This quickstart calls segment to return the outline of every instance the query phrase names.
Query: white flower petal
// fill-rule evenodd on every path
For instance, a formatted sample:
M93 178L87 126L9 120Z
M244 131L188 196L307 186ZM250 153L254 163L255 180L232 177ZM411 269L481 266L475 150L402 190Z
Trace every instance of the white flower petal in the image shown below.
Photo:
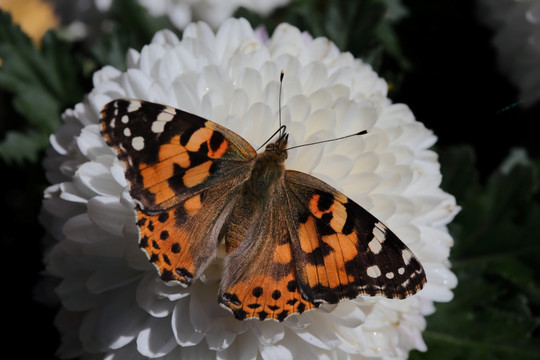
M259 322L256 320L249 320L252 324L254 331L259 335L261 344L265 347L270 347L284 338L285 334L285 330L282 325L274 321Z
M63 228L63 232L67 239L85 244L92 244L93 242L100 241L105 233L105 232L95 226L90 220L87 214L81 214L71 218L67 220Z
M120 288L139 279L140 275L139 273L122 265L120 266L112 266L108 268L101 269L91 274L87 279L86 286L90 292L99 294L112 289Z
M111 349L117 349L129 343L138 336L141 330L141 324L145 317L143 313L135 306L126 305L126 300L133 297L133 292L124 289L119 292L107 302L98 306L86 314L80 326L80 339L85 349L94 352L102 352Z
M442 285L432 284L428 282L421 291L421 295L427 299L438 302L450 302L453 298L453 294L451 290L447 287Z
M281 359L286 360L292 360L294 357L292 351L284 345L277 345L269 346L259 345L259 352L263 360Z
M295 331L296 335L298 336L306 342L314 346L319 348L328 350L332 349L341 343L337 337L334 329L323 326L310 326L309 329L304 329Z
M119 193L122 189L114 180L111 175L110 163L108 164L97 162L88 162L80 166L77 171L76 176L80 183L96 195L114 196Z
M177 345L170 328L164 324L168 323L168 319L165 319L150 317L139 333L137 339L137 350L141 355L153 358L161 357L171 352Z
M114 235L122 236L127 223L133 222L134 216L132 212L119 203L117 199L105 196L98 196L91 198L88 202L88 215L93 222L102 229Z
M178 344L182 346L192 346L198 344L205 338L205 334L201 332L195 331L194 327L189 319L190 307L190 298L181 298L177 300L171 319L173 327L172 327L174 335Z
M209 349L219 351L227 348L233 343L236 338L237 334L233 332L227 331L225 330L223 325L221 323L213 326L212 330L207 333L205 339L208 345Z

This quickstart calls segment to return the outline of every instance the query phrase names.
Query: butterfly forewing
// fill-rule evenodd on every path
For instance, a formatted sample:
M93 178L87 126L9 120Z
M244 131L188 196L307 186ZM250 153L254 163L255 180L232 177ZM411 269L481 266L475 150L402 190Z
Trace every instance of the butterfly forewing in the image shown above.
M101 116L101 130L108 144L114 148L126 167L126 177L130 184L130 194L147 210L164 210L182 201L185 197L209 187L220 185L225 177L238 173L237 166L242 166L242 162L249 161L257 152L241 137L217 124L192 114L167 106L138 100L120 99L111 102L104 107Z
M170 107L142 101L125 99L114 101L105 106L101 116L101 129L107 143L115 149L119 158L125 163L126 177L130 184L130 194L138 203L137 222L140 232L140 245L165 281L177 281L183 285L190 285L216 255L219 231L229 210L227 206L240 194L235 190L249 173L249 161L255 154L253 148L239 136L214 123L194 115Z
M291 215L289 219L292 236L292 248L299 285L304 295L312 301L334 303L345 298L351 299L361 295L381 295L391 298L404 298L419 291L426 281L424 270L414 255L398 237L383 224L367 211L327 184L309 175L294 171L287 171L285 176Z

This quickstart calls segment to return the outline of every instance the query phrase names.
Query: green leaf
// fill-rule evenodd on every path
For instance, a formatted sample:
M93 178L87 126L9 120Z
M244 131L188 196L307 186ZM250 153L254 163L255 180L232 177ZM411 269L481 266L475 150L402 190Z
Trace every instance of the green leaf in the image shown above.
M9 131L0 145L0 156L10 162L23 163L21 162L28 161L33 163L38 161L38 154L41 149L48 145L48 138L42 133L31 131L24 133L13 131Z
M440 161L443 165L442 169L443 175L441 187L461 200L467 199L469 195L478 192L480 187L477 171L475 167L476 156L474 150L471 146L464 145L441 149L440 154Z
M100 67L107 65L110 65L122 71L126 71L126 54L130 46L130 41L126 34L115 27L108 36L100 37L93 45L90 50L95 60Z
M387 10L385 16L388 21L392 23L399 21L409 15L409 11L401 2L401 0L382 0Z
M504 163L505 167L494 172L485 183L481 183L474 165L475 154L471 147L463 146L443 150L440 157L443 175L443 188L455 195L462 209L450 227L455 243L451 256L452 267L459 280L454 299L448 303L437 304L437 311L428 318L428 326L423 335L429 350L425 353L413 352L410 359L540 359L540 342L538 338L540 319L538 312L540 301L540 286L536 280L540 275L540 207L538 201L538 185L537 181L538 163L520 153L520 161L514 161L515 151Z
M9 13L0 11L0 57L2 61L0 68L0 87L6 110L5 132L0 143L3 150L0 154L6 162L19 162L23 160L38 161L38 152L47 146L48 135L59 125L62 110L80 100L89 81L83 79L80 61L73 53L73 46L59 40L54 32L48 32L42 39L41 49L37 49L19 26L12 23Z
M157 17L150 15L146 9L136 1L128 0L115 0L112 4L110 12L111 19L119 32L123 33L127 37L129 47L139 49L146 44L150 43L155 33L160 30L167 28L174 32L174 28L165 16Z
M110 65L122 71L126 71L126 52L131 48L139 50L145 45L151 42L152 38L156 32L165 28L175 32L176 30L171 24L166 16L156 17L149 14L147 10L136 1L128 0L115 0L112 4L108 17L110 30L99 37L91 44L90 50L97 67L101 67L106 65Z

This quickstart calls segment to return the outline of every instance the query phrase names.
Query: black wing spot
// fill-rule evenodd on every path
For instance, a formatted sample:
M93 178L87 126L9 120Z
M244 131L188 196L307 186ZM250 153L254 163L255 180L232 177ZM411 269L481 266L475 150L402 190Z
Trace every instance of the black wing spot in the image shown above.
M263 292L263 288L261 287L255 287L252 291L252 295L257 298L260 298L258 297L262 296Z
M287 290L290 292L295 292L297 288L297 284L296 281L292 280L287 283Z
M261 320L261 321L266 319L268 315L268 313L264 311L260 311L262 312L259 312L259 320Z
M213 131L212 135L210 139L209 144L210 150L215 151L216 151L219 149L225 138L224 137L219 131Z
M143 235L145 236L142 236L139 242L139 247L143 248L147 248L149 246L148 241L149 239L147 235Z
M158 217L158 221L161 223L163 223L167 221L169 217L169 213L167 212L164 212L160 213Z
M281 322L282 321L288 316L289 312L288 310L283 310L282 312L277 315L277 320Z
M162 280L167 282L172 281L174 280L174 276L172 272L168 270L164 269L161 275L161 278Z
M171 247L171 251L176 254L177 254L181 251L181 247L179 243L177 242L175 242Z
M333 205L334 201L334 197L331 193L321 191L317 191L316 195L319 195L319 199L317 203L317 206L320 211L323 212L327 211Z

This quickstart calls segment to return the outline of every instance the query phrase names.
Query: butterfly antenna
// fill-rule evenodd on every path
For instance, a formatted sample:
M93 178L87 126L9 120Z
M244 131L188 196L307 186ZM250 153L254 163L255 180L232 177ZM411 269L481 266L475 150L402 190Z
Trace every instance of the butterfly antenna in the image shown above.
M283 138L286 129L286 125L282 125L281 107L282 87L284 75L284 71L282 69L280 76L279 98L278 99L278 110L279 126L278 130L263 143L256 151L258 151L262 148L275 136L280 132L279 139Z
M285 124L284 126L283 124L273 135L269 137L269 139L264 142L257 150L258 151L263 147L275 136L286 128Z
M344 139L355 136L363 135L369 133L369 130L362 130L362 131L352 134L336 138L324 140L319 141L310 143L297 145L286 149L287 151L293 149L301 147L308 146L325 143Z
M280 79L279 93L278 102L278 110L279 124L279 128L283 131L280 135L280 139L282 137L285 131L285 129L282 125L282 113L281 115L282 107L282 92L283 84L284 72L285 71L281 70Z

